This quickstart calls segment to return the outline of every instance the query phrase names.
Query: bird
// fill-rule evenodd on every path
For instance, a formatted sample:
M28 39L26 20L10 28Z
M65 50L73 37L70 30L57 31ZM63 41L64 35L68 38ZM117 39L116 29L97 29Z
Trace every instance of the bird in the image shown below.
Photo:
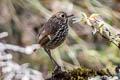
M56 48L62 44L65 40L67 36L69 28L68 26L69 18L73 16L73 14L69 15L65 12L61 11L60 11L56 13L51 16L46 23L45 22L39 30L38 36L38 40L37 43L41 45L40 46L44 48L45 52L47 53L50 58L52 62L52 63L56 65L56 67L54 71L58 71L60 70L61 72L61 68L51 55L51 50Z

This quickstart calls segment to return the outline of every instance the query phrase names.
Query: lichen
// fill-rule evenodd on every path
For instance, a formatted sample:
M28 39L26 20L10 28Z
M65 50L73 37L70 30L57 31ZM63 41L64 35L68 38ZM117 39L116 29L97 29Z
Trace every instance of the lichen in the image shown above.
M108 75L107 71L105 70L98 70L90 69L83 67L81 67L76 69L70 70L69 70L59 73L54 73L52 77L52 79L53 80L86 80L90 77L101 76ZM51 80L51 79L47 79L50 80Z

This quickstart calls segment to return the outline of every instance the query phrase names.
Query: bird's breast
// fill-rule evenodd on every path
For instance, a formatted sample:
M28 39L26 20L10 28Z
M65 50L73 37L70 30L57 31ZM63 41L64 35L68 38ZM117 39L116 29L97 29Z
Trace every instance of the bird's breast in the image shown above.
M51 39L51 40L46 43L46 47L50 48L48 49L53 49L57 47L61 44L63 43L66 38L68 31L68 26L66 25L62 25L53 36Z

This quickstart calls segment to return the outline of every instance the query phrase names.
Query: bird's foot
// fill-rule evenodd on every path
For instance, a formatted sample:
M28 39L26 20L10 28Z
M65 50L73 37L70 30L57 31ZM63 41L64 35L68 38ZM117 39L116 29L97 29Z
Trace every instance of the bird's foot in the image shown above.
M54 73L61 73L62 71L61 66L56 66L54 70Z
M52 74L52 80L55 80L61 77L65 77L67 74L68 76L67 72L63 71L62 70L60 66L56 66L53 73Z

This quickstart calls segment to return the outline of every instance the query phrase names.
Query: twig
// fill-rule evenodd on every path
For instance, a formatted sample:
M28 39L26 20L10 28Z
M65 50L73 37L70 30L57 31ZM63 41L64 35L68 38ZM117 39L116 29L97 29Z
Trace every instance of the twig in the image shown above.
M8 36L8 33L7 32L4 32L0 33L0 39Z
M120 49L120 31L119 31L108 24L104 22L101 18L95 17L99 15L97 14L93 14L89 17L86 17L88 16L84 13L82 13L81 16L81 18L72 19L76 21L73 23L80 22L81 21L90 26L93 28L93 34L99 33L100 35L108 40L113 43Z
M8 44L0 43L0 51L2 52L6 50L11 50L23 53L28 54L32 54L34 51L35 50L40 48L40 45L38 44L34 44L30 46L22 47L16 45Z
M27 63L20 65L17 63L13 61L13 58L11 54L9 52L9 54L4 52L0 52L0 68L1 70L0 74L2 74L3 78L2 76L2 80L14 80L12 79L17 80L44 80L43 77L42 73L36 70L29 68L29 64Z

